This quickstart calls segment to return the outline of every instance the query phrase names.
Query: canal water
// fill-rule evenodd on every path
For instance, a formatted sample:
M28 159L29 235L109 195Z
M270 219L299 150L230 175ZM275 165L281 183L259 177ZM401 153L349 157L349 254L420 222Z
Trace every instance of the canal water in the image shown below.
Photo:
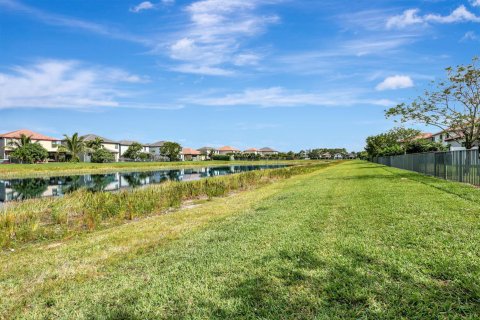
M123 189L131 189L153 184L159 184L168 181L190 181L210 177L227 175L249 171L271 169L285 167L287 165L236 165L234 166L201 167L186 169L173 169L152 171L134 172L118 172L103 174L88 174L82 175L60 176L0 180L0 207L4 203L11 201L19 201L32 198L51 197L58 197L73 191L83 188L93 191L115 191Z

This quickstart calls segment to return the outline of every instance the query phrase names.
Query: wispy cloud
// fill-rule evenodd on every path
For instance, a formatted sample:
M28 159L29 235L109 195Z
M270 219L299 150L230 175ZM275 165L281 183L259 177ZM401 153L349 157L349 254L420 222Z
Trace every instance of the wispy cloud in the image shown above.
M152 43L150 39L143 37L131 34L127 32L108 27L104 25L63 15L55 14L32 7L15 0L0 0L0 7L16 12L50 25L60 26L85 31L107 37L148 45Z
M134 84L149 81L141 76L131 74L121 69L94 66L88 67L77 61L53 60L39 62L33 65L13 67L11 73L0 73L0 109L29 107L34 108L71 108L110 107L128 107L121 102L123 98L128 97L128 91L120 88L122 84Z
M186 73L190 73L222 76L234 73L232 67L256 64L262 57L250 50L244 50L242 44L244 40L254 37L262 33L268 25L278 22L279 18L275 15L266 15L258 13L257 9L262 5L278 2L273 0L204 0L194 2L184 9L190 21L167 43L162 43L156 51L162 53L165 47L170 58L180 62L173 70Z
M466 32L460 41L475 41L480 39L480 37L473 31L469 31L467 32Z
M153 9L156 7L149 1L144 1L135 6L130 9L131 12L138 13L141 11Z
M420 9L412 9L406 10L400 15L393 16L388 19L385 26L389 29L397 28L400 29L415 25L423 24L426 25L429 23L439 23L444 24L464 22L469 22L480 23L480 17L469 11L464 5L461 5L458 7L448 15L445 16L437 14L433 14L419 15Z
M199 105L212 106L247 106L270 107L288 107L311 106L322 106L331 107L360 105L377 105L386 106L393 105L394 102L384 99L371 99L359 97L357 93L347 91L343 92L336 91L331 93L318 93L290 91L280 87L270 87L272 88L252 89L248 89L239 93L232 93L221 96L193 97L185 99L185 102Z
M380 91L401 89L413 87L414 83L412 79L408 76L402 75L394 75L396 76L391 76L386 78L380 83L376 86L376 90Z
M476 7L480 7L480 0L471 0L470 2L472 6Z

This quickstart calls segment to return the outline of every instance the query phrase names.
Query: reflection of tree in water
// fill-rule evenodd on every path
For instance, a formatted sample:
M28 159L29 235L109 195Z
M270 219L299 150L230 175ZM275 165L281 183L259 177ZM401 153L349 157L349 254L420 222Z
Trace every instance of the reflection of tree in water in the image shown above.
M139 174L131 173L129 174L127 174L123 175L123 177L131 188L135 188L141 186L142 184L141 180L142 180Z
M82 180L82 176L67 176L69 177L61 178L58 180L62 182L62 193L69 193L77 190L83 187Z
M10 182L11 187L15 192L13 200L23 200L25 199L41 197L48 187L48 181L44 179L40 178L31 178L33 179L28 179L14 180Z
M111 183L115 181L115 175L113 174L110 174L106 175L92 175L92 182L88 189L95 192L102 191L104 191L107 186Z
M175 181L180 181L181 173L181 171L179 170L173 170L169 171L167 175L168 175L168 180Z

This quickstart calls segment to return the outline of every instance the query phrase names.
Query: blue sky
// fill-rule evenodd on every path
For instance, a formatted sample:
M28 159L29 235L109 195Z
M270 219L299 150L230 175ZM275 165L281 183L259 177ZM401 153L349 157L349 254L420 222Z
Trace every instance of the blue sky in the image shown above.
M266 0L210 0L192 1L170 0L140 1L106 0L0 0L0 132L26 128L59 137L64 133L95 133L113 139L134 139L144 142L175 140L188 147L232 145L241 148L271 146L283 151L320 147L343 147L356 151L363 149L365 137L392 128L395 123L384 118L384 109L421 94L431 81L442 76L444 67L470 62L473 56L480 53L480 0L447 1L437 0L414 1Z

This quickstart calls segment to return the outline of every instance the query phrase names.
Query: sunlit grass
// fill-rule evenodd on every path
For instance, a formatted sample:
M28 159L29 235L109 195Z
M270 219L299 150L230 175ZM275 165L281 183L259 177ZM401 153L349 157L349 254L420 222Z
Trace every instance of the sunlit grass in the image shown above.
M480 311L480 190L467 185L443 181L400 170L357 161L327 167L224 197L215 197L195 207L176 210L170 214L153 216L113 227L77 235L71 239L26 244L0 256L0 293L0 318L13 319L347 319L478 319Z

